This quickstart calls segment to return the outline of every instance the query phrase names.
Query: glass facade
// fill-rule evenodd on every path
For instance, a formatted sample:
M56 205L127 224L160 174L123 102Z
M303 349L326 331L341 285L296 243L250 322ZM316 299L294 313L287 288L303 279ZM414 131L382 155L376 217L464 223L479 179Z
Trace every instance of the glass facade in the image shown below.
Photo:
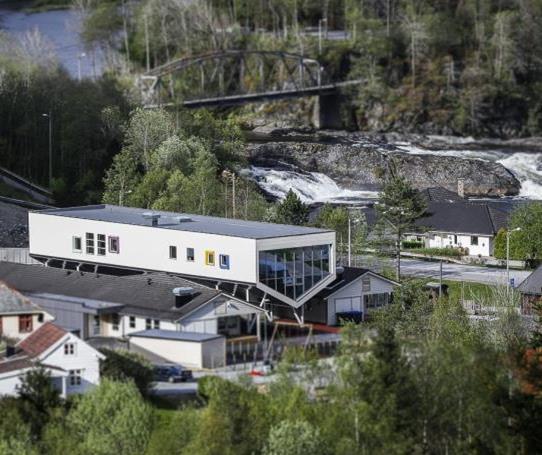
M330 275L330 245L320 245L307 247L264 251L259 251L259 281L263 284L282 294L294 300L298 299L312 288L319 282Z

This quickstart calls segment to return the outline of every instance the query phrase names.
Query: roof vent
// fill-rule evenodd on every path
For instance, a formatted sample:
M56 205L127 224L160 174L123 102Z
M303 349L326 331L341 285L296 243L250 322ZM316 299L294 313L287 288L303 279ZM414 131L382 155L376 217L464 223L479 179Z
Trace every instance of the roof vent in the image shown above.
M142 215L144 219L147 219L151 221L151 225L153 226L157 226L158 225L158 221L161 215L151 212L144 212Z
M178 287L173 289L173 293L175 297L175 308L180 308L186 304L191 301L195 293L194 289L190 287Z
M191 217L190 216L183 215L175 217L175 220L179 223L181 223L193 221Z

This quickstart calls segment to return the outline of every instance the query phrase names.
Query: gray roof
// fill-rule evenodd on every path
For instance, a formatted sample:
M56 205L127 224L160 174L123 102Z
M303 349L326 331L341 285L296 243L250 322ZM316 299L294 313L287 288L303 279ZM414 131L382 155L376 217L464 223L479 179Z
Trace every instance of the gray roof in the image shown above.
M91 206L42 210L38 213L75 218L141 226L151 226L151 221L142 215L149 213L160 215L156 229L166 229L254 239L260 239L313 234L333 231L308 227L277 224L206 216L159 211L153 211L137 208L122 207L111 205L96 205ZM189 221L178 222L178 217L183 217Z
M460 196L456 193L441 187L430 187L420 191L423 198L428 202L459 202L466 200Z
M525 294L542 295L542 266L540 266L530 274L517 288L520 292Z
M141 331L129 334L130 337L155 338L179 341L200 342L221 338L225 338L221 335L191 332L175 331L169 330L151 329L149 330Z
M42 312L43 310L37 305L31 302L30 300L1 281L1 273L0 276L0 314L10 314L31 313Z
M493 235L497 233L500 228L505 228L508 220L508 214L486 203L478 202L429 202L427 209L426 214L415 222L416 226L422 227L432 231L472 234L489 235Z
M88 299L91 306L96 307L96 302L107 302L106 308L113 304L122 304L123 308L118 309L118 313L176 321L213 299L226 301L232 299L219 291L176 276L163 273L151 273L128 276L116 276L74 271L42 266L0 262L0 279L23 294L36 295L53 294L74 297L78 299ZM174 308L175 297L172 291L177 287L192 287L195 291L194 297L180 308Z

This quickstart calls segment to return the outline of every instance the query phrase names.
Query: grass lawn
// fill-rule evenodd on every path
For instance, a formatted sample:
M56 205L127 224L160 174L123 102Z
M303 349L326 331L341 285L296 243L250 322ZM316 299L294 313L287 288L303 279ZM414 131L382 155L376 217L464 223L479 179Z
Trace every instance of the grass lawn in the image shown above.
M466 282L462 285L462 282L444 280L443 283L448 285L448 293L450 298L457 301L461 300L462 292L462 287L463 285L464 300L483 300L485 301L492 296L496 285L491 285L478 283Z

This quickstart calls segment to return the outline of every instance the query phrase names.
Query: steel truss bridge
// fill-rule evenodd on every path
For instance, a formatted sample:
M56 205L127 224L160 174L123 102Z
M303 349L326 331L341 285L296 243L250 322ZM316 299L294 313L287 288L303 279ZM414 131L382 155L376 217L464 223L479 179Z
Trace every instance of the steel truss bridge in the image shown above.
M139 84L143 98L144 105L149 108L157 107L180 106L191 108L218 106L224 106L269 100L294 98L321 95L332 95L342 87L359 84L360 80L338 81L331 81L319 61L302 55L279 51L226 50L174 60L151 70L140 77Z

